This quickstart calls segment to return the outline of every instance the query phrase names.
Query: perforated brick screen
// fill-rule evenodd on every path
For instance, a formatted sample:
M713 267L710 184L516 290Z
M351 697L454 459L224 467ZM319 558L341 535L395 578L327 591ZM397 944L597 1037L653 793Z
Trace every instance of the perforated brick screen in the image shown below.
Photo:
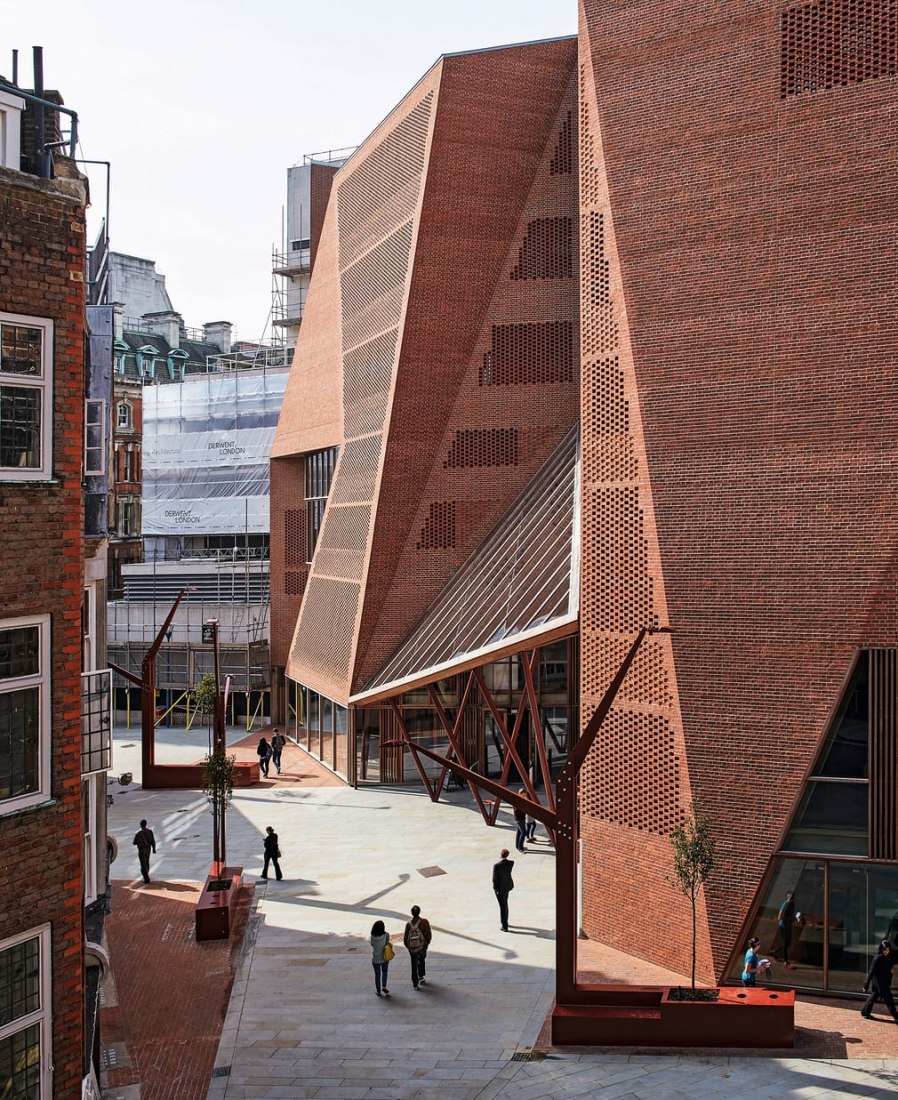
M816 93L830 88L855 84L868 80L895 75L898 70L898 5L892 0L817 0L817 3L790 4L781 14L781 97Z

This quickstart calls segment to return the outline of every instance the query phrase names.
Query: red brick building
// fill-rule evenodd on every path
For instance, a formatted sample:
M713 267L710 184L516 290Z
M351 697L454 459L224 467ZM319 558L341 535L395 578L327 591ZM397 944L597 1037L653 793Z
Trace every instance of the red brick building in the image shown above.
M0 83L0 133L7 139L0 162L0 679L0 1000L6 1008L0 1021L0 1094L43 1098L80 1096L85 1073L84 914L85 825L90 813L82 808L82 672L84 531L82 477L85 449L85 343L84 220L87 186L71 161L57 156L51 178L39 178L29 158L19 159L20 116L25 105L15 88ZM105 872L105 824L101 844Z
M462 752L476 769L514 781L558 768L640 627L670 626L646 640L588 759L580 784L584 931L609 944L688 971L691 916L672 882L670 831L696 805L711 815L719 856L699 911L699 972L707 981L737 976L749 933L782 960L778 980L809 989L855 991L877 940L898 933L898 752L895 443L898 176L888 158L895 139L896 7L877 2L767 2L678 13L658 3L582 3L579 37L442 58L337 174L272 460L272 654L285 675L284 714L298 741L350 779L417 780L419 764L403 741Z

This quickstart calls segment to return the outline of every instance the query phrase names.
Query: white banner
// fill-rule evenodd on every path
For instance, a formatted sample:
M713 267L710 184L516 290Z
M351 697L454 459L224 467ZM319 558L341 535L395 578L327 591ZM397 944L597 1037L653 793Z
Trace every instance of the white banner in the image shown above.
M187 467L234 466L268 462L276 429L272 427L223 431L187 432L178 435L144 434L142 448L144 475L157 471L170 471Z
M245 498L223 497L211 499L192 498L173 501L144 499L142 507L142 531L143 535L166 534L191 535L246 533L253 534L269 532L269 497L251 497Z

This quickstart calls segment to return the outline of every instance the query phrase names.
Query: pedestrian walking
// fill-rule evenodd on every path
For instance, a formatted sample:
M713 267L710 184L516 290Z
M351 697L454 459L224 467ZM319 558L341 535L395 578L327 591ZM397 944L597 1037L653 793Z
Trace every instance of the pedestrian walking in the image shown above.
M262 777L268 777L269 773L269 766L272 754L271 747L265 738L261 736L257 748L257 754L261 771Z
M273 864L277 880L280 881L283 877L279 864L281 853L279 846L278 836L271 825L266 827L266 835L263 842L264 854L264 860L263 871L260 877L263 879L268 879L268 873L269 863Z
M372 949L372 964L374 972L375 990L377 996L385 995L389 996L390 992L387 986L389 963L395 955L390 940L390 935L386 932L384 923L381 919L373 923L369 939Z
M526 839L528 843L536 843L536 835L537 820L528 813L526 816Z
M508 896L514 885L512 874L514 862L508 859L509 853L508 849L502 849L500 853L500 860L494 865L492 878L493 888L497 898L500 912L501 930L507 932L509 919L508 906Z
M746 987L754 987L757 983L757 975L760 970L760 959L757 952L760 945L760 940L756 937L752 937L748 943L748 948L745 955L742 977L742 984Z
M281 757L283 748L286 743L286 739L284 735L280 733L279 729L275 727L272 732L272 736L270 744L271 750L271 758L276 768L277 775L281 773Z
M524 852L527 832L526 821L526 814L524 810L514 806L513 813L516 829L516 834L515 845L518 852ZM526 795L525 789L519 789L518 794L522 796Z
M153 831L147 827L147 820L143 818L140 822L140 827L132 842L137 848L141 874L144 882L149 884L150 853L156 854L156 843Z
M879 945L878 953L874 958L864 983L864 992L870 993L861 1010L862 1016L869 1019L877 1000L882 1000L894 1020L898 1023L898 1014L891 988L892 970L896 962L890 941L885 938Z
M411 979L413 986L416 990L422 985L426 985L426 958L427 950L432 938L432 930L428 920L420 916L420 906L414 905L411 909L411 920L406 923L403 938L403 942L409 952L411 964Z

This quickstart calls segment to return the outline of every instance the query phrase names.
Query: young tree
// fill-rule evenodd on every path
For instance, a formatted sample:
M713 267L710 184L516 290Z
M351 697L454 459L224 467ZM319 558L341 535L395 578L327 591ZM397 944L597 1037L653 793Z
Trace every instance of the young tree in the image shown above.
M715 847L709 815L694 807L692 811L669 835L674 854L674 869L677 885L690 900L692 917L692 989L695 990L696 954L696 903L699 892L714 867Z

